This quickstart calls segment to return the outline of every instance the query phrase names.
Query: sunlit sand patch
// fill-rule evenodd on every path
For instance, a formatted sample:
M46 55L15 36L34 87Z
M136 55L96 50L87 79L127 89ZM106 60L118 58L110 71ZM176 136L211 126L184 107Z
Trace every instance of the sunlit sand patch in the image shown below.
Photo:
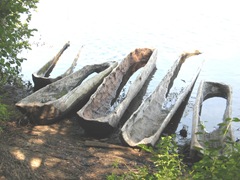
M124 158L116 156L113 156L111 160L107 161L104 161L104 158L101 163L103 163L101 164L105 166L109 166L113 165L114 166L115 165L126 164L127 162Z
M68 128L66 127L65 127L61 129L59 133L62 135L65 135L67 132Z
M34 128L33 131L32 130L31 135L39 136L43 136L43 133L37 130L37 132Z
M59 126L55 125L51 126L35 126L33 129L33 134L38 135L42 135L46 133L53 134L57 134L59 131Z
M15 156L16 159L21 160L25 160L26 157L25 156L23 152L22 152L18 149L14 148L14 149L10 151L13 156Z
M42 159L37 157L35 157L31 159L30 162L31 168L34 170L40 167L42 162Z
M41 139L37 138L39 139L31 139L30 138L29 143L37 144L41 145L45 143L45 140Z
M44 163L45 166L52 167L56 166L61 160L57 158L47 158Z
M57 134L59 131L59 126L55 127L49 127L48 132L51 134Z

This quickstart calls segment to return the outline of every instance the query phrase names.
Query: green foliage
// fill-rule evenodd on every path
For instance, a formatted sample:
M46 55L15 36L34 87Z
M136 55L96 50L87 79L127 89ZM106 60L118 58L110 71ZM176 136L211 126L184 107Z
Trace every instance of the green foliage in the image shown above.
M19 74L21 70L21 63L26 59L19 57L19 53L24 49L30 49L30 44L29 46L28 39L34 34L32 34L36 29L30 29L28 24L31 19L31 10L36 8L36 4L39 0L1 0L0 3L0 76L1 82L0 80L0 85L7 83L12 83Z
M8 109L7 105L3 104L0 103L0 121L4 121L8 119L9 117Z
M154 152L153 160L154 160L155 165L157 168L157 172L154 173L154 174L157 178L158 179L176 179L180 177L178 176L182 176L185 171L185 167L183 163L182 164L182 160L179 156L178 151L178 147L176 141L175 143L175 138L171 136L166 136L168 137L162 137L161 141L160 142L157 146L157 152Z
M202 159L199 161L194 163L191 169L184 165L180 156L178 152L178 147L174 139L174 136L166 136L168 137L163 137L155 149L144 145L139 146L144 150L152 154L152 158L154 163L154 167L150 167L146 166L140 167L135 171L131 170L124 174L119 176L114 174L109 175L107 178L109 180L142 179L147 179L151 180L160 179L197 179L202 180L209 179L213 179L235 180L240 179L240 175L239 171L240 167L240 143L231 141L227 137L226 139L224 147L214 148L209 145L212 143L206 142L206 149L202 149L203 155ZM220 123L219 126L222 130L221 132L223 136L227 135L231 124L231 122L240 122L240 118L228 118L224 123Z
M107 180L135 180L140 179L138 180L143 180L147 179L150 180L157 179L149 172L151 172L149 167L145 166L141 167L139 167L135 170L129 169L129 172L125 173L122 175L117 175L113 173L112 174L107 176Z
M235 144L230 146L234 148L233 151L226 151L224 155L219 155L219 151L212 149L210 149L206 150L202 160L194 164L192 174L192 178L195 179L227 179L232 180L236 179L240 179L239 169L240 167L240 144L238 143L233 143Z
M3 121L7 121L5 120L9 119L10 115L8 108L8 106L4 104L1 103L1 96L0 98L0 123ZM2 126L1 128L1 123L0 125L0 134L3 130Z
M240 170L240 144L236 142L233 142L228 140L224 142L226 143L226 144L223 149L221 148L214 148L210 147L207 142L204 150L203 148L203 157L200 161L195 163L192 169L191 175L193 179L224 179L228 180L236 179L240 179L239 168ZM228 118L225 123L220 123L219 125L222 130L222 135L227 135L231 122L240 122L239 118L234 118L232 119ZM222 153L218 153L220 152L220 149Z
M155 150L151 147L144 145L140 145L141 148L146 151L152 154L152 159L154 163L154 167L143 166L138 168L137 171L131 171L119 176L113 174L109 175L107 179L109 180L116 179L146 179L150 180L161 179L179 179L185 175L186 170L186 166L183 164L182 159L179 155L178 151L178 147L174 136L165 136L167 137L162 137L160 142L157 145Z
M114 169L115 168L118 168L119 166L119 162L117 161L116 160L113 164Z

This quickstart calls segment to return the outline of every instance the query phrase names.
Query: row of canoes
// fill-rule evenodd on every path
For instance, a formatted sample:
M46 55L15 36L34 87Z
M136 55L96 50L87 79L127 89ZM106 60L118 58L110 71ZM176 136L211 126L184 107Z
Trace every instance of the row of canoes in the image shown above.
M117 128L121 128L121 139L130 146L136 146L140 144L148 144L155 145L166 127L173 118L181 119L180 111L184 110L201 70L201 65L193 76L191 81L179 93L175 103L170 108L164 105L168 99L169 93L180 70L186 59L192 56L202 54L198 51L191 53L183 53L174 63L170 69L160 82L156 88L134 111L127 119L124 119L124 113L130 108L130 104L139 93L156 67L157 49L142 48L137 49L130 53L120 62L107 62L99 64L88 65L73 73L73 69L76 65L77 57L74 61L70 69L64 75L53 80L48 78L51 71L55 65L61 54L70 44L66 44L54 59L49 62L42 68L32 76L35 84L35 92L18 102L16 105L29 119L37 124L50 124L59 120L70 113L77 113L79 120L86 131L91 134L98 135L105 135L110 133ZM197 148L204 148L204 141L217 137L220 143L224 142L224 137L220 136L220 129L209 134L205 132L201 125L200 113L203 101L211 97L219 96L227 99L227 106L223 120L231 116L231 90L229 86L219 83L202 81L199 88L194 109L191 148L193 152ZM127 82L135 72L139 73L129 86L128 90L123 97L122 92ZM120 127L120 121L124 121L122 127ZM228 135L232 138L232 133L230 130ZM49 83L45 84L46 80Z

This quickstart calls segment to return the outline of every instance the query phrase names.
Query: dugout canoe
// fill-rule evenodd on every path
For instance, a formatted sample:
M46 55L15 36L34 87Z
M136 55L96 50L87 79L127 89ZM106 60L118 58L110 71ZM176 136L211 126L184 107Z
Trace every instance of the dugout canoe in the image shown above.
M109 134L117 127L121 118L131 102L141 89L147 79L156 66L157 53L157 49L142 48L138 48L131 52L127 57L123 59L115 69L107 76L97 90L91 97L84 107L77 112L80 121L82 126L88 134L100 136ZM127 91L123 98L120 92L123 90L125 85L132 76L139 68L137 76L132 82Z
M230 86L226 84L218 82L205 81L201 81L200 85L199 86L195 103L194 107L192 123L192 130L190 151L191 157L195 158L197 157L201 157L201 152L205 147L206 143L208 143L210 147L215 148L220 148L224 146L224 142L228 140L234 140L230 122L227 118L231 118L232 108L232 90ZM226 99L226 106L223 115L222 122L226 124L228 128L228 132L225 134L223 134L223 130L220 126L211 132L207 132L202 119L201 118L201 114L202 106L204 101L210 98L214 98L215 97L220 97ZM214 121L214 119L210 120L207 121Z
M49 61L42 67L36 72L32 74L32 78L34 85L33 90L34 92L44 87L49 84L50 84L71 74L72 73L73 73L75 67L76 67L79 56L83 46L82 46L77 55L73 61L70 67L62 74L54 78L51 78L50 75L52 71L56 65L60 57L66 49L70 46L70 42L67 42L62 48L53 59Z
M101 83L106 76L117 66L118 62L107 62L100 64L86 65L81 69L57 81L42 88L18 102L15 106L30 119L33 123L38 124L50 124L55 122L59 120L68 113L76 108L82 107L86 103L90 97Z
M186 104L185 102L188 98L191 93L195 83L201 70L201 66L192 78L191 82L179 93L178 97L173 105L169 107L165 107L168 95L173 84L175 78L177 77L182 65L186 59L194 55L198 55L201 53L197 50L192 53L183 53L178 60L176 60L171 68L167 73L151 95L147 98L125 123L122 127L120 137L123 141L123 143L133 147L141 144L145 144L155 146L156 142L159 140L160 136L168 124L174 116L179 109L182 104Z

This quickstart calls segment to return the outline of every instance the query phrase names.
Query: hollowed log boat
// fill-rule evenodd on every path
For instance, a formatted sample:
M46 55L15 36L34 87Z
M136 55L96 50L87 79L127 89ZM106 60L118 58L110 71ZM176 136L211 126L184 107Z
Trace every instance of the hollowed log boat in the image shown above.
M82 107L88 100L102 82L105 77L117 66L118 62L106 62L101 64L87 65L81 69L57 81L42 88L18 102L15 106L30 119L33 123L38 124L50 124L59 120L68 113L76 108ZM90 75L95 75L91 78ZM96 75L92 74L96 72ZM76 113L78 109L74 112Z
M205 81L201 81L198 91L195 103L193 114L192 125L192 129L191 146L190 148L192 157L195 158L201 157L202 153L202 150L205 148L206 142L210 148L219 148L224 147L225 141L233 141L233 135L230 122L227 118L231 118L232 108L232 90L230 86L226 84L218 82ZM223 126L220 126L211 132L207 132L203 122L201 118L201 114L202 106L203 102L208 99L214 97L220 97L226 99L226 107L223 116L222 122L226 124L227 130L225 135L223 132Z
M88 134L97 135L106 135L112 132L118 125L121 118L131 102L141 89L147 79L156 66L157 53L157 49L141 48L136 49L120 62L118 66L107 76L97 90L91 97L84 107L77 112L80 121L83 127ZM119 96L124 86L128 82L129 78L139 69L140 72L137 77L133 81L124 97Z
M63 47L57 54L53 59L48 62L41 68L36 72L32 74L32 78L34 83L34 87L33 90L34 92L44 87L49 84L50 84L71 74L72 73L73 73L75 66L76 68L77 63L82 47L81 48L78 53L76 57L73 61L70 67L62 74L54 78L51 78L50 75L52 71L57 63L60 57L63 53L70 45L70 44L68 41Z
M182 54L178 60L176 60L171 68L167 73L151 95L147 98L131 116L125 123L121 130L120 138L128 145L133 147L141 144L145 144L154 146L159 139L161 134L172 119L172 118L176 118L176 113L182 111L182 105L184 104L186 105L185 101L187 101L191 93L195 83L201 70L201 66L197 71L193 77L191 81L182 91L178 96L175 103L169 107L165 107L165 106L169 92L173 84L175 78L177 77L182 65L186 59L194 55L200 54L199 50L192 53L186 53ZM181 116L177 117L181 119Z

